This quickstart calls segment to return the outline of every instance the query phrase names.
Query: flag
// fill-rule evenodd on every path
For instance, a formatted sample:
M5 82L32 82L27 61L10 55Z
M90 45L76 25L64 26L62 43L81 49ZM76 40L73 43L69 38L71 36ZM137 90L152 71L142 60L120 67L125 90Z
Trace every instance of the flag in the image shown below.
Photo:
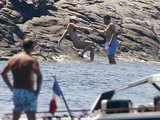
M49 108L49 112L53 114L54 114L57 108L57 107L55 99L52 98L50 102Z
M59 86L57 80L56 82L56 78L53 85L53 89L52 87L53 91L53 92L57 97L61 97L62 93Z
M56 78L57 77L53 76L55 80L53 86L52 91L53 89L53 98L51 100L50 104L50 108L49 112L53 114L54 114L55 110L56 112L57 106L57 99L58 97L60 101L60 98L62 98L64 102L70 117L71 117L71 120L73 120L72 117L71 111L70 111L64 96L59 86L57 80L56 82Z
M53 94L52 98L50 102L49 111L50 113L54 114L55 110L56 111L58 103L58 100L60 100L62 95L62 93L59 86L57 80L56 82L56 78L55 80L52 88Z

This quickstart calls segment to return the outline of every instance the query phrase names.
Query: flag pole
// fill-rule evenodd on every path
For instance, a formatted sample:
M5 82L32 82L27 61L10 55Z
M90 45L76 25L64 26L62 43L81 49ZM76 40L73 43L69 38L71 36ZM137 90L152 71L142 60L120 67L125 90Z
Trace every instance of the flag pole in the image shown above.
M68 105L66 101L62 91L59 85L58 84L57 80L56 80L56 76L55 75L53 76L55 80L56 81L60 91L62 96L63 102L64 100L65 105L70 117L71 117L71 120L73 120L73 117Z

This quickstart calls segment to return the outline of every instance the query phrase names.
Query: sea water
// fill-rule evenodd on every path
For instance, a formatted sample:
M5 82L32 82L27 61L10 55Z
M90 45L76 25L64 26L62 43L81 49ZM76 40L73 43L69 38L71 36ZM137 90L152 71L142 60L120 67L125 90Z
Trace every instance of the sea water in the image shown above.
M43 77L43 82L41 91L38 100L38 111L48 111L49 107L49 103L52 96L52 87L54 78L51 76L56 75L57 80L66 100L68 105L70 109L90 109L96 98L102 93L116 88L120 88L128 84L139 80L147 76L154 74L160 73L160 63L150 62L120 62L116 65L110 65L104 62L98 62L74 62L66 63L44 62L40 62L40 66ZM153 103L153 97L159 94L160 96L160 92L153 88L150 84L142 85L138 87L132 88L115 95L114 99L131 99L134 104L144 104ZM11 113L13 108L12 97L12 92L8 88L1 77L0 80L0 118L2 118L2 115L6 113ZM62 99L58 107L59 110L66 109ZM1 60L0 65L0 70L1 72L6 62ZM11 73L9 73L10 79L12 79Z

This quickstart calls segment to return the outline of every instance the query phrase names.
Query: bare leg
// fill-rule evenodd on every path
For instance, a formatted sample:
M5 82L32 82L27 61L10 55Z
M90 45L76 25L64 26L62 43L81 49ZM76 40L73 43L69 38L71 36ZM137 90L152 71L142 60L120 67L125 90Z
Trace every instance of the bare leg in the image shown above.
M89 46L86 46L83 50L80 56L81 57L83 58L84 53L88 51L89 50Z
M94 51L93 47L90 51L90 61L93 61L94 59Z
M36 120L35 116L35 112L26 112L28 120Z
M116 64L115 55L112 55L112 64Z
M110 65L111 63L111 58L108 54L108 59Z
M20 118L21 112L13 112L13 120L18 120Z
M110 64L116 64L115 57L114 55L109 55L108 58Z
M86 46L81 55L82 58L84 54L84 53L88 51L90 51L90 61L93 61L94 59L94 48L91 47L93 46L88 45L90 46Z

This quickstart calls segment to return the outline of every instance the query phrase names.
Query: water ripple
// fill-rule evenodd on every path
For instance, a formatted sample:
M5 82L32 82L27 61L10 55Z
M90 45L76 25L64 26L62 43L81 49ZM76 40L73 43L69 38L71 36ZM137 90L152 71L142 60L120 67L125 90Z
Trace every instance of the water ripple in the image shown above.
M48 110L48 106L52 95L52 91L51 91L54 79L51 76L51 74L55 74L57 77L57 79L67 101L71 109L87 109L91 107L94 101L98 95L102 93L112 89L121 87L131 82L133 82L146 76L152 74L159 73L160 69L160 64L156 63L141 63L137 62L133 63L124 63L122 62L116 65L110 65L102 63L92 62L94 63L69 63L65 64L46 62L41 62L40 65L43 75L43 83L42 90L39 97L38 103L38 111ZM128 99L132 99L132 101L139 104L144 103L150 102L157 93L158 95L158 91L154 90L152 86L142 86L140 87L136 87L118 94L113 98L117 99L119 98ZM11 99L12 94L4 83L0 77L0 92L0 107L1 109L0 114L1 117L3 113L11 112L13 107ZM2 69L4 67L5 61L0 61L0 65ZM59 109L64 109L64 104L61 104ZM142 94L145 97L141 98Z

